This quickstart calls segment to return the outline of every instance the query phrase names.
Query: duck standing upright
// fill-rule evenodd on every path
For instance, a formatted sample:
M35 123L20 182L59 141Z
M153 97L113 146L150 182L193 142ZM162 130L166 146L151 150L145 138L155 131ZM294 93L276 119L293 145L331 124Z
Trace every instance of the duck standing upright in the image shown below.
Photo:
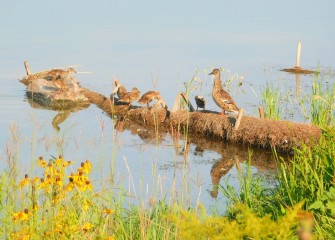
M141 104L147 104L147 108L149 109L150 107L149 105L151 101L157 99L157 100L161 99L160 93L156 91L149 91L142 95L142 97L137 101Z
M227 91L225 91L222 87L221 81L220 78L220 71L219 69L215 69L208 75L213 75L215 76L213 88L212 92L212 96L214 101L222 110L222 115L225 115L225 111L234 112L238 113L239 109L234 101Z
M140 97L140 91L135 87L133 87L131 92L126 93L123 97L119 99L120 102L124 102L128 104L129 105L133 102L139 99Z

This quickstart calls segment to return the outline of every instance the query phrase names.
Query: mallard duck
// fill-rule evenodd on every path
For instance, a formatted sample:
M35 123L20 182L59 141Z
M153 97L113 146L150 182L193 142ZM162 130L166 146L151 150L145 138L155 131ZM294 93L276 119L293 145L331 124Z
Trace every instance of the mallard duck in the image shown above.
M197 106L197 110L198 112L198 108L203 108L205 111L205 104L206 102L204 97L197 95L195 97L195 101Z
M114 83L115 84L115 88L112 94L114 97L115 92L120 100L127 92L126 88L117 80L115 80Z
M227 91L225 91L222 87L220 77L220 71L219 69L215 69L208 75L213 75L215 76L213 88L212 92L212 96L215 103L222 109L222 113L221 114L225 115L225 111L233 112L237 112L240 110L239 109L234 101Z
M142 95L142 97L137 101L141 104L147 104L147 108L149 109L150 108L149 104L151 101L156 99L157 100L161 99L160 93L156 91L149 91Z
M129 105L133 102L139 99L140 97L140 91L135 87L133 87L131 92L126 93L123 97L118 100L121 102L129 103L127 104Z
M64 82L64 80L65 76L63 75L68 75L72 73L77 73L75 69L72 67L71 67L66 70L62 69L53 69L49 77L52 77L53 84L60 90L58 91L63 91L63 90L68 88L68 84Z

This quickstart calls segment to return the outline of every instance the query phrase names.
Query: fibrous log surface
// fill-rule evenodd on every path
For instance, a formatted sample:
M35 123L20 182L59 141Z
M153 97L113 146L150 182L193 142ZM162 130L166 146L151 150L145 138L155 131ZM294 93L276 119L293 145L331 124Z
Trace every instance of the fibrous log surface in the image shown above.
M291 152L293 147L300 147L303 143L310 145L316 142L319 138L321 134L321 130L317 126L306 124L280 120L263 119L247 116L243 116L238 130L234 130L234 126L236 121L236 116L222 115L216 113L203 111L199 112L191 112L184 110L170 112L162 108L153 109L130 107L125 108L124 111L115 111L112 109L119 109L118 105L113 105L109 99L100 94L86 89L84 93L87 98L102 109L108 114L115 114L140 124L149 125L158 125L168 130L173 129L187 128L187 131L225 140L255 146L266 148L275 147L277 151L286 152Z

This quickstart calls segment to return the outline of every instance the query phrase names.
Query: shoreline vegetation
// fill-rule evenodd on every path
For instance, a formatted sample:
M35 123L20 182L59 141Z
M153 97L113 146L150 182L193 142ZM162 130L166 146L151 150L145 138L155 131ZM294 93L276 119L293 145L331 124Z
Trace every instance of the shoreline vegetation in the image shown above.
M61 156L55 159L46 160L42 157L36 160L43 172L42 177L19 173L12 163L12 169L2 172L0 180L1 203L2 207L0 211L2 229L0 235L8 239L77 239L81 237L89 239L220 239L243 239L248 238L265 239L310 239L314 236L319 239L331 239L334 235L335 214L334 210L335 190L335 174L334 161L335 157L334 128L324 132L318 144L313 147L304 146L300 149L296 149L292 159L288 162L278 158L276 162L278 169L275 186L270 188L265 184L265 180L251 175L250 165L254 158L251 151L248 163L238 167L240 191L227 184L219 185L218 190L228 198L227 210L222 214L214 210L207 210L199 203L191 208L179 201L169 203L162 199L152 199L143 206L132 205L128 208L123 207L127 192L117 193L113 190L113 186L106 187L102 190L96 190L90 180L90 174L94 167L89 160L80 163L69 161Z
M317 77L313 86L313 96L306 101L310 107L310 119L318 130L318 140L311 144L305 142L291 148L292 157L287 161L277 155L276 147L272 149L276 160L277 172L275 176L275 186L269 187L265 180L252 175L250 167L254 157L251 150L248 159L248 163L241 166L235 161L239 176L239 190L227 184L220 184L216 190L224 194L228 201L222 204L227 206L225 213L214 210L205 209L200 203L192 207L187 206L182 201L166 202L166 199L153 199L142 206L131 205L128 209L123 204L128 192L116 193L112 185L97 191L90 181L90 174L95 165L88 160L80 163L67 160L65 155L48 160L41 157L35 160L43 172L42 177L19 172L17 163L20 156L15 129L12 130L14 138L7 155L7 170L2 172L0 178L0 197L1 201L0 218L1 225L0 235L6 239L180 239L333 239L335 235L335 170L334 87L324 90ZM174 132L182 134L187 137L191 128L192 117L207 116L214 113L196 113L184 113L185 119L176 118L179 124ZM111 100L101 95L97 95L102 109L111 109ZM158 119L165 120L166 114L161 117L158 113L152 120L158 133ZM268 90L268 94L263 96L264 103L272 97L274 92ZM132 109L134 116L146 114L139 109ZM268 113L269 109L265 103L263 112ZM242 120L240 131L244 128Z

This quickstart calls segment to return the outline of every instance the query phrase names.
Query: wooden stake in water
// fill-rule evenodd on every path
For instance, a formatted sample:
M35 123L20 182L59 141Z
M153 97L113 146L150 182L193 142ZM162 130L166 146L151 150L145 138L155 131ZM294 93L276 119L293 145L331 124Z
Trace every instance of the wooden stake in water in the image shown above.
M301 41L299 41L297 46L297 50L296 63L296 68L300 68L300 63L301 49L302 45Z
M241 108L239 111L235 125L234 129L235 131L238 130L240 124L243 114L244 109Z
M263 106L259 106L258 108L260 117L262 119L264 119L264 111L262 107Z
M25 61L24 64L26 71L27 75L30 75L31 73L30 67L28 61Z

